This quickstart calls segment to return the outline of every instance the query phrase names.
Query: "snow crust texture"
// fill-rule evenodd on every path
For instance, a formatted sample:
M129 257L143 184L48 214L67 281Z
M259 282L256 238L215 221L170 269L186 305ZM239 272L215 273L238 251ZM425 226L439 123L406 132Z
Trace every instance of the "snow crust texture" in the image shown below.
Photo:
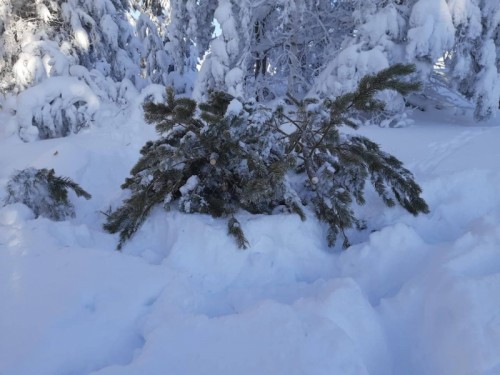
M105 127L92 127L87 131L70 137L23 143L14 134L0 139L0 200L5 197L4 188L12 171L29 167L54 168L57 174L70 177L94 196L89 202L73 198L77 216L69 221L54 222L42 217L36 219L29 208L19 203L0 208L0 375L20 375L235 374L500 374L500 174L499 127L470 125L467 118L416 116L414 126L401 129L365 127L361 133L380 143L384 149L402 159L416 175L432 213L415 218L401 209L388 209L374 197L358 210L367 220L368 230L350 234L354 244L346 251L325 247L325 228L310 215L304 224L295 215L255 216L242 214L238 217L252 246L247 251L238 250L232 239L226 235L226 222L204 216L165 212L160 207L121 252L115 252L116 238L100 229L110 202L116 206L124 197L119 187L138 157L139 148L155 133L142 122L139 112L110 112ZM100 117L107 113L102 107Z

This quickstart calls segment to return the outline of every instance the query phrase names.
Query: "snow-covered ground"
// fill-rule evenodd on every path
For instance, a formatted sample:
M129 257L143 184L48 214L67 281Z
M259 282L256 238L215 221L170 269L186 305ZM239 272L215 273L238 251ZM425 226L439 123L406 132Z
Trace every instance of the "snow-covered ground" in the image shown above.
M101 229L109 205L117 205L124 196L119 187L137 159L141 144L155 136L152 128L144 124L139 113L100 110L101 126L67 138L23 143L12 132L11 120L5 116L0 121L0 200L5 197L4 188L12 171L30 166L54 168L59 175L71 177L94 196L89 202L72 197L78 215L64 223L35 218L28 207L18 204L0 207L0 375L252 374L451 374L500 374L500 125L499 119L487 124L473 124L468 117L454 117L440 112L414 114L415 124L407 128L389 129L368 126L360 131L403 160L416 176L432 212L415 218L400 208L386 209L373 193L368 193L368 204L358 209L368 222L368 230L351 234L353 246L346 251L326 247L324 226L311 217L304 223L294 215L254 216L242 213L239 217L252 247L238 251L232 238L226 236L226 222L201 215L188 215L157 209L135 237L120 252L114 251L118 239Z

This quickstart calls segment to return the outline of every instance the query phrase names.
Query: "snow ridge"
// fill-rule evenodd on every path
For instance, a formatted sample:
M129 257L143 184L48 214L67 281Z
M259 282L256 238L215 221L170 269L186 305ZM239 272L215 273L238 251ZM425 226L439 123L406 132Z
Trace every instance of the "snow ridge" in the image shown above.
M325 228L310 215L304 224L294 215L240 216L252 248L241 252L226 234L225 222L201 215L190 215L156 209L136 237L120 253L113 250L117 239L101 230L107 205L122 200L119 185L138 156L139 147L155 133L141 121L139 112L107 111L99 119L109 125L70 137L23 144L15 135L0 140L0 184L3 189L12 170L29 166L55 168L56 173L71 177L94 196L89 203L73 199L78 217L62 223L41 218L35 219L31 211L21 203L0 208L0 373L5 375L52 374L192 374L461 374L496 374L500 368L500 311L495 297L500 293L500 263L497 254L500 242L500 170L496 161L500 155L495 140L500 138L500 129L436 122L433 117L416 117L414 126L402 129L364 128L362 132L405 161L416 174L432 213L416 218L399 209L386 209L375 198L359 210L369 223L367 231L350 234L355 243L349 250L328 249L323 241Z

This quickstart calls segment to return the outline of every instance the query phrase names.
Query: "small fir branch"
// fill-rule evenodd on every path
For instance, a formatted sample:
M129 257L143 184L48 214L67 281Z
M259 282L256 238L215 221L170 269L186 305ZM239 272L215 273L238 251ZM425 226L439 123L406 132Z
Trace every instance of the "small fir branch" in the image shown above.
M148 216L153 207L161 202L147 198L146 193L139 193L134 195L130 198L124 201L124 205L107 216L107 221L103 226L104 229L110 233L115 233L120 232L119 241L117 248L120 251L125 242L131 238L134 233L138 230Z
M73 190L78 197L82 197L87 200L91 200L91 195L87 192L79 185L67 177L58 177L54 175L54 170L52 169L49 173L48 179L50 188L54 195L59 195L67 197L67 190L69 189Z
M145 120L149 123L157 123L163 121L165 117L172 113L172 109L167 106L163 104L159 104L151 102L146 102L143 106Z
M165 104L148 102L143 105L144 113L144 117L147 123L152 124L156 124L156 131L160 134L171 130L174 126L179 125L191 130L194 130L200 127L200 123L196 121L191 121L196 109L196 102L188 98L182 98L176 99L174 96L173 90L170 86L167 90L167 99Z
M247 249L249 245L248 241L245 237L240 225L239 221L233 217L228 220L228 234L234 237L236 241L239 248L242 249Z
M69 178L65 177L56 176L54 169L42 169L29 168L16 172L11 178L7 185L7 196L4 202L4 205L20 202L24 204L32 209L36 217L43 216L53 220L60 221L70 217L75 217L75 212L74 207L68 198L68 189L73 190L78 197L83 197L88 200L91 199L91 195L80 186Z

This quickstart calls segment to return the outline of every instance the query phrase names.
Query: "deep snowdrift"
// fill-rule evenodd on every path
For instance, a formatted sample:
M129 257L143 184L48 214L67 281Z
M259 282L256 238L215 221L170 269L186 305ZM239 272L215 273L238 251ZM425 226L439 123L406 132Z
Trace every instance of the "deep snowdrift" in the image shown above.
M417 115L413 126L400 129L364 128L361 132L380 143L384 149L400 157L415 174L432 211L428 216L413 217L401 209L386 209L373 192L360 212L368 221L368 230L350 235L354 245L347 251L326 248L325 228L311 216L304 224L295 215L261 216L239 215L252 247L240 251L226 234L226 222L203 216L157 210L121 253L114 251L117 239L100 229L109 204L118 204L123 195L119 187L135 162L142 143L155 136L153 130L144 124L139 113L101 109L101 126L67 138L22 143L6 125L0 136L0 200L5 196L4 188L11 171L29 166L54 168L57 174L72 178L93 195L91 202L73 198L78 217L67 222L52 222L43 218L34 219L31 211L20 203L0 208L0 375L136 374L500 374L500 182L500 127L471 124L467 118L447 117L438 113Z

